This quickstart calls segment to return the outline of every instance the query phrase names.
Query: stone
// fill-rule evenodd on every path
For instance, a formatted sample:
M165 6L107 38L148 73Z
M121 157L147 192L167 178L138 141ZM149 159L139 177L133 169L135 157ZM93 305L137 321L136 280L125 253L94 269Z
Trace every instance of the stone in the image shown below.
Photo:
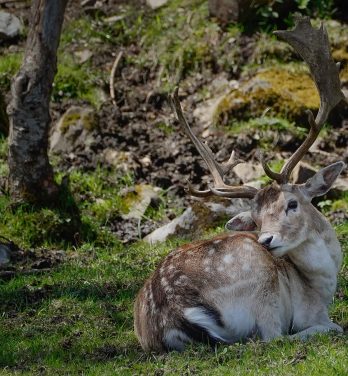
M347 192L348 190L348 178L338 177L340 178L337 178L333 186L333 188L335 191L342 192Z
M256 13L257 8L270 2L269 0L209 0L208 4L210 16L215 17L223 24L226 24L232 22L239 22L248 19L252 18Z
M89 60L93 55L93 52L91 50L85 49L83 50L74 52L74 54L76 57L79 64L83 64Z
M11 256L10 258L11 251L10 246L9 248L6 244L0 243L0 266L8 264L10 262Z
M201 128L206 129L215 124L215 115L218 106L220 102L224 97L227 94L233 89L237 89L239 86L239 82L235 80L228 80L226 74L222 73L217 76L209 85L207 88L210 98L202 102L199 102L197 106L193 112L193 116L197 119L197 121ZM202 137L205 138L209 136L209 131L202 135Z
M13 39L19 36L20 33L22 29L22 25L20 20L14 15L6 12L0 11L0 40L6 40Z
M292 182L295 184L303 184L317 172L312 166L306 163L301 161L295 167L292 173Z
M90 107L71 106L54 126L50 139L50 151L54 153L63 153L68 154L73 151L79 146L83 146L83 148L89 147L94 140L92 132L97 126L97 117L94 109Z
M130 190L129 190L124 194L123 198L129 210L126 214L122 214L122 218L127 220L132 219L136 219L140 220L143 216L147 209L152 203L156 203L159 199L158 193L159 189L150 185L136 185Z
M215 17L222 23L237 22L239 18L239 0L209 0L208 2L209 12L210 16Z
M168 3L169 0L146 0L146 4L152 8L152 9L156 9L163 6Z
M203 233L206 230L226 219L226 221L237 214L250 208L250 204L249 200L238 199L228 200L222 200L218 198L214 198L211 202L196 201L188 208L184 212L184 213L170 222L152 232L144 238L145 241L151 244L164 241L173 236L179 236L183 237L187 236L194 237L200 237Z
M294 169L292 175L292 180L294 184L303 184L316 173L320 169L316 169L307 163L301 161ZM330 190L327 194L330 197L339 197L341 193L348 191L348 178L344 177L338 177Z
M137 168L141 167L140 163L137 160L133 153L126 151L121 151L110 148L106 148L102 153L102 157L103 161L112 166L117 168L118 171L125 173L134 172Z
M214 124L214 118L218 104L219 104L223 97L224 96L219 96L219 97L208 100L198 105L195 109L193 113L194 117L198 120L198 122L203 129L205 129L209 127Z
M231 91L221 99L215 110L214 118L218 124L229 124L233 121L245 121L251 118L260 117L267 113L267 116L276 116L288 119L297 122L307 122L306 110L309 109L315 112L319 107L319 96L313 81L308 73L300 70L296 71L289 69L277 67L278 68L268 68L259 70L252 78L242 81L239 88Z
M257 163L239 163L233 170L234 172L237 176L244 184L247 183L258 180L259 178L265 174L261 164Z

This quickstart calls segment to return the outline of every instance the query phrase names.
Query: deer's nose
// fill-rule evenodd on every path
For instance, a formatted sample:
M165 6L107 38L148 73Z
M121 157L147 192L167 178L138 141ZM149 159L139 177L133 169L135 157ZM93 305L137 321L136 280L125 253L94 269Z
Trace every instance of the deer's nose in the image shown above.
M260 236L258 240L260 244L268 248L270 246L273 239L273 235L265 234L264 234Z

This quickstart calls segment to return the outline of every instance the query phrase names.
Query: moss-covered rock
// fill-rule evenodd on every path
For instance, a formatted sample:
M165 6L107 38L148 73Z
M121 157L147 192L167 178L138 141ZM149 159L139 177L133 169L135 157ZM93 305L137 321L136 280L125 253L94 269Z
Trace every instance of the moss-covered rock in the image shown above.
M142 185L136 184L132 190L127 191L123 198L123 202L124 206L123 211L122 218L127 219L136 219L141 220L148 207L152 204L156 206L156 202L158 202L158 193L159 189L146 184Z
M215 121L221 124L228 124L233 120L241 121L260 116L267 111L269 115L284 117L292 121L296 121L303 120L306 109L315 110L319 108L319 97L313 81L308 72L301 70L292 70L284 68L272 68L258 71L252 79L243 83L239 89L232 91L222 98L216 109L215 116Z
M50 139L51 151L56 153L73 151L79 144L87 145L94 140L90 133L98 126L97 117L93 108L73 106L68 109L55 126Z

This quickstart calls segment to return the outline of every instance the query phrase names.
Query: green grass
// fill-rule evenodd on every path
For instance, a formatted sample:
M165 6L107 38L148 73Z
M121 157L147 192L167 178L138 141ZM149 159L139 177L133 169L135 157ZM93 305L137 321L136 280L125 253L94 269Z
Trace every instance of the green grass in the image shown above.
M64 98L70 98L83 100L88 102L97 108L99 108L102 102L101 96L99 92L97 82L101 79L102 74L94 69L87 63L80 65L74 62L73 58L69 55L65 56L61 55L58 65L58 70L54 80L52 96L52 101L60 101Z
M168 242L154 247L141 243L128 247L119 245L104 249L87 243L79 249L67 252L71 257L66 263L46 274L33 276L18 276L7 282L0 283L1 306L0 331L0 367L6 367L7 371L14 371L35 374L43 370L48 374L71 374L106 375L164 374L173 375L186 374L223 375L232 374L313 375L347 375L348 338L344 335L325 335L319 336L306 343L292 342L282 339L267 344L259 342L229 346L218 346L214 351L202 345L192 346L184 354L146 355L141 351L133 332L132 306L135 295L145 279L156 266L161 258L179 243ZM348 324L347 298L343 300L335 300L330 314L341 324ZM344 268L340 281L340 286L347 297L347 272L348 260L346 255ZM344 242L345 252L348 247L348 229L347 224L338 229L339 235Z
M0 57L0 90L3 92L9 91L11 82L11 78L16 74L20 67L22 59L22 54L20 53L9 53Z

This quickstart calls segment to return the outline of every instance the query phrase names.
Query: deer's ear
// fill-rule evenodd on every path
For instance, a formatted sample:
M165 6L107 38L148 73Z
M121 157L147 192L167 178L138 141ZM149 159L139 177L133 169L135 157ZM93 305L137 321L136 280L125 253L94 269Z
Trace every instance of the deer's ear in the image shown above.
M250 211L240 213L231 219L226 223L225 228L229 230L240 231L252 231L256 230L257 226L252 218L251 213Z
M310 199L314 197L323 195L328 192L339 175L345 166L345 164L341 161L330 165L324 168L319 171L311 178L304 184L303 184L301 188L306 197Z

